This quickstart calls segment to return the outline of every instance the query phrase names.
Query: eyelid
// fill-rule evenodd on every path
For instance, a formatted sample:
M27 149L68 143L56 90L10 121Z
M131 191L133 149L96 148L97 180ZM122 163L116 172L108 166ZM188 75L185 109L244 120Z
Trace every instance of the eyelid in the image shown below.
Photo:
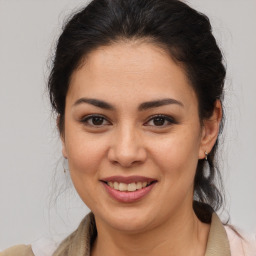
M157 115L150 116L144 124L146 126L152 126L156 127L161 128L168 126L171 126L173 124L177 124L178 122L172 117L168 115L160 114L155 114ZM160 126L152 125L147 125L147 123L151 121L155 118L157 118L158 117L163 118L170 123L167 125Z
M159 128L163 128L167 126L171 126L171 125L179 123L174 119L174 118L168 115L162 114L157 114L150 116L147 120L143 125L146 126L151 126ZM112 123L105 115L99 114L88 114L90 115L83 116L80 120L81 123L88 126L100 128L107 125L111 125ZM157 126L158 125L153 125L147 124L155 118L159 118L159 117L165 119L168 123L168 124ZM89 120L93 118L96 117L102 118L105 120L103 121L108 123L107 124L97 125L89 124L88 121Z
M99 128L106 125L107 124L97 125L89 124L88 121L89 120L95 117L103 118L104 120L108 122L107 126L108 125L112 124L111 123L108 118L101 114L91 114L87 115L81 118L80 121L82 123L85 125L87 125L93 127L97 127Z

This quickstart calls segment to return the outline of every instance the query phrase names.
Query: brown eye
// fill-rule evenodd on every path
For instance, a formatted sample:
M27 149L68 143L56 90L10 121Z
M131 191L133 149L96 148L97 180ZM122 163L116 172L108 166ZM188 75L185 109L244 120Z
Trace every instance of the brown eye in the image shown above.
M164 115L157 115L152 117L143 125L157 127L164 127L169 126L173 124L174 124L178 123L171 117Z
M91 119L91 123L94 125L102 125L104 121L105 120L101 117L92 117Z
M99 127L106 125L109 125L110 123L105 117L98 115L89 115L91 116L87 116L80 121L86 125L90 126Z
M164 119L166 118L161 117L157 117L153 119L153 124L156 126L160 126L164 125L166 120Z

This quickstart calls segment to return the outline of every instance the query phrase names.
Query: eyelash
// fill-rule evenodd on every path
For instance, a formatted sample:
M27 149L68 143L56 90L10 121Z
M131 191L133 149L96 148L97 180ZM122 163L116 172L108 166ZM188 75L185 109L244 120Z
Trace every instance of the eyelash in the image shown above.
M83 118L82 118L81 122L86 125L94 127L98 127L98 128L103 126L106 124L97 125L93 124L89 124L89 120L91 120L92 122L93 118L99 118L103 120L103 122L106 121L108 122L107 126L108 125L112 124L102 115L98 115L94 114L92 115L87 116Z
M148 122L153 121L157 119L158 118L163 119L165 123L166 122L169 124L163 125L158 125L160 126L154 125L152 125L152 126L161 128L164 127L169 126L173 124L177 124L177 123L172 117L165 115L160 114L159 116L159 114L157 115L151 116L147 122L145 123L150 123ZM150 126L150 125L145 124L147 125L143 124L146 126Z
M172 117L165 115L160 114L152 116L146 122L145 124L144 122L144 126L151 126L161 128L172 125L173 124L177 124L177 123ZM103 126L107 125L111 125L111 122L107 120L107 119L105 116L101 115L92 114L94 115L85 116L87 117L82 118L81 122L86 125L93 127L101 128ZM168 124L162 125L149 125L148 123L157 119L158 118L163 119L164 123L167 122L168 122ZM102 122L106 121L108 123L106 124L100 124L98 125L91 123L88 122L93 120L93 118L97 118L101 119Z

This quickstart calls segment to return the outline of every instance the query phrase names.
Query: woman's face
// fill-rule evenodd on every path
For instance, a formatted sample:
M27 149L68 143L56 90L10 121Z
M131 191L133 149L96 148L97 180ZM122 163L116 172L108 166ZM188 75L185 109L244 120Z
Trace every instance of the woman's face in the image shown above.
M202 131L199 119L197 98L182 68L175 63L164 51L154 45L142 43L120 43L97 49L88 56L84 64L72 74L69 91L66 98L65 121L65 131L62 138L63 142L63 155L68 158L71 177L75 187L82 200L93 212L98 223L120 230L136 232L149 229L165 223L166 220L191 213L193 196L193 184L198 158L204 158L204 149L202 143Z

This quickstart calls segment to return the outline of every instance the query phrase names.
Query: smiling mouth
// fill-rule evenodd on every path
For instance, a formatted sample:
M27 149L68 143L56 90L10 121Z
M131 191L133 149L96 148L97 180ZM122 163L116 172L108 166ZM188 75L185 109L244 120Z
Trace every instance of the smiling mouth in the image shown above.
M145 197L150 193L154 187L154 185L159 181L155 179L143 176L110 176L112 177L107 177L100 180L101 181L110 197L119 202L124 203L133 203L143 199Z
M136 182L128 183L128 184L120 182L114 181L102 181L110 187L118 191L125 192L133 192L139 190L140 190L153 184L157 182L156 180L149 182L143 181L145 182Z

